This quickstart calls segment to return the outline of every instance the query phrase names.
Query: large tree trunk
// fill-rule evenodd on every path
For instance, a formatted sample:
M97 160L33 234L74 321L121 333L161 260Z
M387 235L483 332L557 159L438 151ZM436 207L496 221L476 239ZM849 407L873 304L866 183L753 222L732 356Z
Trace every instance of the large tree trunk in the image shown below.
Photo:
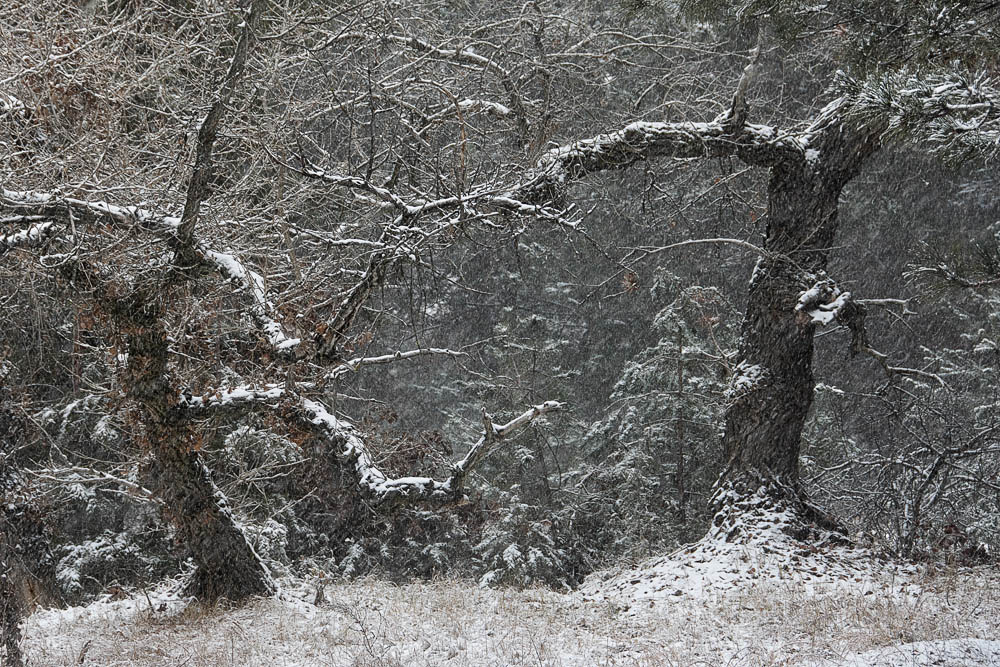
M123 326L128 349L127 392L139 408L136 417L142 428L144 444L151 456L151 469L154 491L163 502L166 518L176 528L177 538L189 551L197 567L188 592L202 599L213 600L222 598L238 600L254 595L271 594L275 588L269 572L234 519L225 497L214 483L198 452L200 441L178 411L171 408L177 404L176 389L170 384L167 369L168 344L162 320L161 295L144 295L139 291L130 298L119 302L114 309L115 318Z
M768 188L767 226L764 247L768 254L757 263L750 285L739 350L739 362L730 385L723 443L728 463L714 498L715 526L730 539L737 539L746 510L768 508L797 517L785 527L799 539L838 532L836 525L806 501L797 482L801 431L811 407L815 385L812 369L816 324L807 309L800 308L802 295L823 280L838 224L838 202L842 189L878 147L878 130L845 128L840 122L824 126L816 135L817 150L806 152L812 159L786 160L772 167Z

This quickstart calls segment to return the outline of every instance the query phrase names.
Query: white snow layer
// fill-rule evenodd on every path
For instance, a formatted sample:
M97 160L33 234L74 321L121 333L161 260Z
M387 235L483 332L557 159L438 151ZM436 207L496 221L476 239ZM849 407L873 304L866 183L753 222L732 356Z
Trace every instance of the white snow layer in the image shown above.
M283 580L279 597L254 601L240 608L204 607L176 598L166 586L155 592L132 591L125 599L100 601L86 607L38 611L25 622L25 650L32 665L287 665L538 665L542 666L639 665L758 667L773 665L812 667L984 667L1000 664L996 622L1000 609L1000 573L994 568L920 568L881 561L860 549L816 549L781 534L782 517L774 514L745 527L743 544L728 543L716 536L631 570L592 575L578 592L490 590L462 581L421 582L398 586L374 578L329 584L322 578Z

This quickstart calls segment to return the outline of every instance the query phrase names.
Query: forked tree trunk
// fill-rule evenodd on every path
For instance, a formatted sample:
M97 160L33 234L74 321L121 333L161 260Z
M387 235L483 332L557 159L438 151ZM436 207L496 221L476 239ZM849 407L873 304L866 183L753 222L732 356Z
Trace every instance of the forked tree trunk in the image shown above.
M714 498L715 526L733 540L739 535L739 516L748 510L747 503L770 505L776 510L791 510L797 518L789 528L801 539L815 535L814 529L836 530L836 525L806 501L797 483L801 432L811 406L815 387L813 368L815 322L807 311L798 308L802 294L824 278L838 223L838 202L842 189L878 147L878 130L846 128L838 122L827 125L815 136L816 148L811 159L786 160L772 167L768 187L767 227L764 248L768 254L759 260L751 280L739 347L739 361L730 386L723 442L728 463Z
M273 593L275 587L267 569L234 519L225 497L215 484L199 453L199 441L195 433L173 408L177 402L176 389L170 384L167 368L168 346L162 319L161 295L145 295L140 292L116 304L114 314L125 335L128 350L127 391L138 407L136 419L141 429L145 448L151 456L151 469L154 491L163 502L165 518L175 527L177 538L189 551L197 567L189 586L189 593L206 600L226 599L233 600Z

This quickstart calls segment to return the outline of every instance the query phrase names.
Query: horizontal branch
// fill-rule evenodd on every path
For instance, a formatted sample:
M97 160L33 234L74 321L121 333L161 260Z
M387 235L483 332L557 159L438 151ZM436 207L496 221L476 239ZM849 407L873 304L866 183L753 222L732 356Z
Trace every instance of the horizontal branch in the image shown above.
M325 379L333 379L351 372L356 372L363 366L384 364L426 355L442 355L456 357L468 356L463 352L440 348L419 348L406 351L399 351L384 355L372 357L359 357L344 362L326 374Z
M136 206L126 207L118 206L102 201L91 201L63 196L59 194L34 191L14 191L3 189L0 193L0 204L10 209L31 211L48 218L63 219L69 211L85 219L101 219L124 224L137 224L144 228L161 234L168 233L173 234L180 223L180 217L159 214Z
M523 183L511 190L511 197L527 201L548 200L567 183L598 172L625 168L639 161L659 157L682 158L705 158L735 156L752 165L769 166L791 160L802 161L806 155L806 141L796 135L782 134L770 126L746 124L732 130L720 121L665 123L661 122L634 122L617 131L574 142L546 151Z
M285 392L284 388L277 385L267 385L266 388L239 387L229 390L221 390L217 393L198 396L194 396L187 392L180 393L178 407L185 409L197 411L223 407L242 407L250 404L274 402L282 398Z
M556 209L544 206L537 202L525 202L514 197L511 192L505 192L496 188L481 188L464 193L460 196L452 196L435 199L416 199L408 201L388 188L376 185L370 181L356 176L343 175L328 171L308 163L302 168L280 161L272 155L272 159L287 168L307 178L320 180L334 187L363 191L375 195L384 208L397 211L400 215L400 222L414 219L422 215L440 211L464 210L470 212L483 208L490 208L538 218L553 219L563 219L563 213ZM369 200L375 205L379 205L379 201Z
M43 480L55 482L62 486L69 484L109 484L124 487L132 497L137 497L162 506L164 502L156 496L152 491L132 481L91 468L76 466L60 468L26 469L27 474Z
M53 222L48 221L44 222L36 222L31 224L26 228L16 232L12 232L8 234L0 234L0 255L5 254L9 250L20 247L36 247L46 240L52 233ZM25 219L39 219L39 216L30 216Z
M1000 277L994 277L979 279L971 279L960 274L945 263L940 263L933 267L919 267L911 269L906 272L905 277L910 278L923 275L924 276L928 275L940 278L955 286L967 289L981 289L995 286L1000 284Z
M745 240L729 238L705 238L701 239L692 239L669 244L665 246L641 246L634 249L636 250L645 253L644 258L669 250L687 246L706 244L713 244L734 245L751 251L763 257L771 256L766 250Z

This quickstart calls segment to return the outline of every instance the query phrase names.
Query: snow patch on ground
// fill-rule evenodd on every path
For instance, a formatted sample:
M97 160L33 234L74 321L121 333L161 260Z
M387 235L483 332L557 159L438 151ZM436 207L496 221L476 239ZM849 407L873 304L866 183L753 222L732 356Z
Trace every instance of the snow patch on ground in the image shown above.
M608 600L626 604L644 601L686 597L697 599L717 599L763 587L784 586L794 587L806 595L826 595L844 591L901 595L920 595L919 570L916 566L894 563L877 558L865 550L840 546L818 546L793 539L784 530L792 519L788 512L764 511L738 526L739 538L730 542L718 529L699 541L664 557L651 560L634 569L610 575L606 572L590 576L578 592L587 600Z
M977 665L1000 665L1000 641L968 639L917 642L866 652L843 662L844 667L911 667L915 665L925 665L939 667L971 667Z
M1000 665L996 620L1000 613L1000 571L996 568L920 568L874 558L864 550L840 547L811 548L783 534L781 513L763 513L750 525L740 525L739 543L726 541L731 529L635 568L595 574L575 593L483 589L469 581L418 582L400 586L374 579L324 584L322 579L283 579L280 595L235 608L202 606L176 597L169 587L76 608L35 612L25 623L25 648L31 665L266 665L447 666L517 665L562 666L623 665L760 667L778 665L812 667L915 667L925 665L976 667Z

